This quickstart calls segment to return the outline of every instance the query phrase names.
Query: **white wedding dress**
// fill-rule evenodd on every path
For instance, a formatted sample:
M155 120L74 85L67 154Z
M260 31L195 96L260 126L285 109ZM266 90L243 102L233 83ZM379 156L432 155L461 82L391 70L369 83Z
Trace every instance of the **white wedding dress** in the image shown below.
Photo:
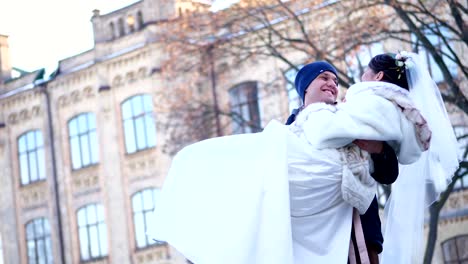
M379 82L366 82L350 87L347 96L347 102L336 107L323 104L312 104L302 111L292 126L285 126L276 121L270 122L262 133L228 136L206 140L186 147L175 156L155 209L150 235L157 240L166 241L195 264L274 264L347 263L353 206L365 212L375 194L375 183L369 180L369 171L373 168L365 155L353 155L353 149L341 147L348 146L355 139L366 139L386 141L395 149L400 163L407 164L416 161L429 144L430 133L424 119L412 105L405 91L392 84ZM361 184L344 183L362 175Z

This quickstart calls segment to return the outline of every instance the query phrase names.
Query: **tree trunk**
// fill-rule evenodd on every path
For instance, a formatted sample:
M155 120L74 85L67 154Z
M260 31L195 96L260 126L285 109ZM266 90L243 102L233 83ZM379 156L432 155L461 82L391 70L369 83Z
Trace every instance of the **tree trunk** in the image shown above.
M430 212L429 229L428 237L425 251L424 260L423 264L428 264L432 263L432 259L434 254L435 245L437 240L438 224L439 215L440 211L439 204L438 202L430 206L429 211Z

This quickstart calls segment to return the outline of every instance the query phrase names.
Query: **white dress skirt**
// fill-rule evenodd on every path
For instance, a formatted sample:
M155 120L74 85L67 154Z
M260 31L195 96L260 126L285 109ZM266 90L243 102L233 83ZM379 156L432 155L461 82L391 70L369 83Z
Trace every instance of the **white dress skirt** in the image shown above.
M423 150L424 135L416 130L413 121L407 119L398 105L394 102L374 93L372 87L365 86L360 89L349 90L349 96L342 109L320 104L311 105L301 112L293 125L286 126L272 120L261 133L229 136L206 140L186 147L175 156L155 208L153 221L150 226L149 235L154 239L167 242L195 264L284 264L347 263L352 217L352 205L343 199L343 180L348 166L338 148L347 145L357 138L387 141L394 147L401 164L416 161ZM371 200L375 194L369 191L363 200ZM363 107L362 101L369 103Z
M352 207L341 198L341 176L342 166L339 153L334 149L318 150L304 149L300 141L282 124L272 121L262 133L222 137L199 142L184 149L176 155L156 206L151 233L155 239L166 241L195 264L257 264L346 263L351 229Z

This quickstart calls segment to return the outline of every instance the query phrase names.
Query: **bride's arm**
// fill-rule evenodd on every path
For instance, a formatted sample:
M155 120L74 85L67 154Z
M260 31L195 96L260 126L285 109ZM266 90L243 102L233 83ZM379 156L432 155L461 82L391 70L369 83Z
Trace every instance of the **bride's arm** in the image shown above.
M360 139L386 141L400 141L402 137L401 126L400 112L394 104L380 96L367 94L367 95L354 96L353 100L349 100L345 103L338 106L335 111L331 111L330 108L324 108L317 104L313 104L309 106L304 110L304 114L307 114L307 119L303 125L305 135L309 143L319 148L336 148L344 146L356 139Z

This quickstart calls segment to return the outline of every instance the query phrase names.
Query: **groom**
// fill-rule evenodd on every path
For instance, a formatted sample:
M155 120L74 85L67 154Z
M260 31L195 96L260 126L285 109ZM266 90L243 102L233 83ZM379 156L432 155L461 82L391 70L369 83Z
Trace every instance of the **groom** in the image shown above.
M310 104L321 102L328 104L336 104L338 92L338 82L336 69L330 64L324 61L317 61L303 67L298 73L295 80L295 87L303 103L302 107L294 110L287 120L286 125L293 123L300 111ZM374 166L374 171L371 175L376 181L382 184L390 184L394 182L398 175L398 163L396 155L392 148L384 142L364 140L357 139L353 143L370 153ZM375 197L365 215L361 215L363 231L369 256L371 263L379 263L378 255L383 249L383 237L381 231L381 224L378 212L379 208Z

